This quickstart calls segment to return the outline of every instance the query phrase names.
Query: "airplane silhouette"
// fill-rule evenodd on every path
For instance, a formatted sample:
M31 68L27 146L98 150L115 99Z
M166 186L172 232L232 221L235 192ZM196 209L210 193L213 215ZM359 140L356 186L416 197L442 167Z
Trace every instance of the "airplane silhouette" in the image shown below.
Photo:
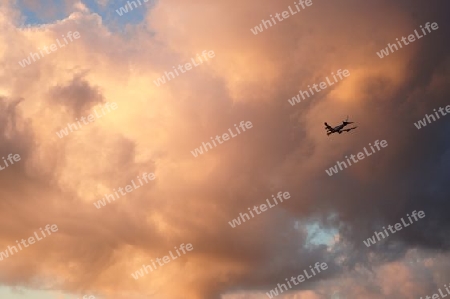
M348 115L346 120L342 122L342 124L335 127L333 127L329 126L325 121L325 127L327 131L327 136L331 135L329 134L337 133L341 134L343 132L348 132L352 130L358 128L356 127L345 129L344 128L344 127L350 124L355 123L353 122L349 122L348 119Z

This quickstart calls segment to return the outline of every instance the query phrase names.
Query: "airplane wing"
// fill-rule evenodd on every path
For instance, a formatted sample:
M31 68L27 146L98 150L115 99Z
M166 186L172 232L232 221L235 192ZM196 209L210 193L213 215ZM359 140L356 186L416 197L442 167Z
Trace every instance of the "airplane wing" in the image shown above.
M331 125L330 127L326 122L324 124L326 128L326 129L331 131L332 129Z
M348 132L352 130L358 128L356 127L352 127L354 128L344 129L341 131L345 132L343 131Z

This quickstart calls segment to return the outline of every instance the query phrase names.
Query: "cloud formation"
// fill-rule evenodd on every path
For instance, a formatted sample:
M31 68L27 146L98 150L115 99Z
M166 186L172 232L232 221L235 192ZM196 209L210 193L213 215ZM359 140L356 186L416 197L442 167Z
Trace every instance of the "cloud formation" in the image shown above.
M327 262L329 269L301 288L279 297L308 299L337 298L408 298L431 294L448 281L449 249L448 184L450 157L448 134L450 127L445 118L419 131L412 124L434 109L449 104L449 4L441 1L404 1L371 3L349 0L338 2L316 2L307 10L284 21L256 36L249 30L270 14L283 11L291 1L229 1L224 2L165 0L152 7L141 24L125 26L120 32L112 31L108 23L81 1L65 1L64 19L30 27L23 26L22 9L13 3L2 5L0 38L6 46L0 55L3 70L0 82L0 128L1 156L17 153L23 158L19 163L0 172L0 222L5 229L0 233L0 251L49 223L58 224L59 233L0 263L0 281L7 286L21 285L33 289L63 290L76 294L92 293L107 298L230 298L265 298L265 292L317 262ZM361 242L413 210L425 210L426 219L369 248ZM196 159L189 152L211 136L219 135L242 120L252 121L253 129ZM227 224L233 217L282 190L291 193L290 200L234 229ZM389 147L331 178L324 170L377 139L388 141ZM381 60L375 52L428 21L439 23L439 30ZM39 47L47 45L68 31L79 31L82 38L23 69L17 62ZM92 203L145 172L154 172L157 179L98 211ZM206 48L215 51L215 58L158 88L151 82L173 67L186 62ZM135 281L130 274L182 243L193 243L194 251ZM293 107L286 100L339 69L349 69L351 76ZM61 140L54 132L99 108L106 102L116 102L120 108ZM349 114L359 127L350 134L325 136L323 122L338 123ZM310 243L311 223L336 232L335 242ZM29 1L26 8L48 17L52 12ZM103 10L117 5L105 1Z

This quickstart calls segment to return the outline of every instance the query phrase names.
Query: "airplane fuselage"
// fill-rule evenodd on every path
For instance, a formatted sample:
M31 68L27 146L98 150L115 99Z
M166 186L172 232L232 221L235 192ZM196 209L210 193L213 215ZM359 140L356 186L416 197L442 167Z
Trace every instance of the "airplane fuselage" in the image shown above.
M325 121L325 126L327 131L327 135L329 135L333 133L337 133L341 134L343 132L348 132L354 129L356 129L356 127L348 129L345 129L346 126L353 123L354 122L349 122L346 120L347 121L343 121L340 125L333 127L329 126Z
M333 128L333 131L337 132L344 128L345 126L345 124L342 124Z

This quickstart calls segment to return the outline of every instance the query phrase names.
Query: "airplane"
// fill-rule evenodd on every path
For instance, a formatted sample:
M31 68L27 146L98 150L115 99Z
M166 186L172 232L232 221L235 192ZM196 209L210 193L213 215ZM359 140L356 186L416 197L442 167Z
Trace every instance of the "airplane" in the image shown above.
M353 122L349 122L348 119L348 115L346 120L342 122L342 124L335 127L334 128L328 125L326 122L324 123L327 131L327 136L331 135L329 134L337 133L341 134L343 132L348 132L352 130L358 128L356 127L351 128L347 129L344 129L344 127L350 124L355 123Z

